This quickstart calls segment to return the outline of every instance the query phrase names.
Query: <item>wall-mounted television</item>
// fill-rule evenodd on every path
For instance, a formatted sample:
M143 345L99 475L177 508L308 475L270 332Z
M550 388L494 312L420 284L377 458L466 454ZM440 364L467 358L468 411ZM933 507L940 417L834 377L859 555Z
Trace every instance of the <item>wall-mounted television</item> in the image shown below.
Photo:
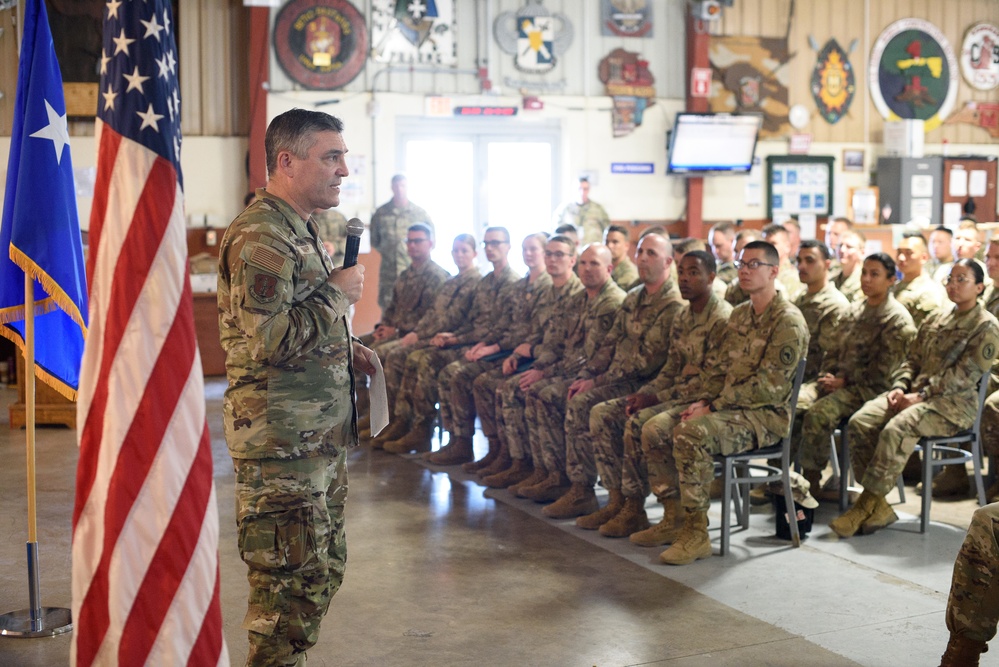
M668 143L667 174L694 176L706 174L748 173L752 167L757 139L763 116L756 114L689 113L677 113Z

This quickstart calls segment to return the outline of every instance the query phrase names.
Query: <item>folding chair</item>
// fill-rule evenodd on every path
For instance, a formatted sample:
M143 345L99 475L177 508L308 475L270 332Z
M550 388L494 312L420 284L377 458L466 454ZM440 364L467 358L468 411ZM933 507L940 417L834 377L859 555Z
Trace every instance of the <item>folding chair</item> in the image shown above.
M793 546L800 547L800 538L789 474L790 470L790 441L799 391L803 381L806 361L803 357L797 367L789 404L790 422L787 432L780 442L774 445L730 455L715 455L715 462L721 469L723 484L720 556L728 554L731 523L730 513L733 501L737 502L736 508L743 529L748 529L750 508L749 493L751 484L782 481ZM750 463L751 460L781 457L781 468L761 463ZM739 494L733 499L733 488ZM752 475L753 471L764 474Z

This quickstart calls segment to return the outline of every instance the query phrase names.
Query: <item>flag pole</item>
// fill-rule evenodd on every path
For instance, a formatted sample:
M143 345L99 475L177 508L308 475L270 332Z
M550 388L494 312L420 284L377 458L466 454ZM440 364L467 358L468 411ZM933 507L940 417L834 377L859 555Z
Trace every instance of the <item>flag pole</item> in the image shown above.
M26 545L29 598L30 609L23 609L0 615L0 635L13 637L30 638L60 635L72 630L70 610L65 608L42 607L40 597L37 534L35 457L35 442L36 428L35 402L36 396L35 384L34 277L25 271L24 287L25 291L25 386L28 540Z

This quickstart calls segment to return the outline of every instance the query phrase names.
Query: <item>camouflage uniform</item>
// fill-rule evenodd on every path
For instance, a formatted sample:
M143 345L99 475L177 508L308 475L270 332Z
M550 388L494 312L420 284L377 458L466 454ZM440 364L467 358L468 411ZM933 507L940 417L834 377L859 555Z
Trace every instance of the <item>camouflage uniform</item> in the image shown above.
M749 294L744 291L739 284L738 277L728 285L723 298L732 306L736 306L749 300ZM777 291L787 296L787 288L779 281L775 283Z
M617 312L624 300L625 292L612 280L608 280L591 299L584 290L570 309L579 314L572 318L572 327L564 333L565 346L560 351L550 348L536 360L533 367L544 373L544 377L529 387L526 394L506 383L500 390L500 401L503 407L503 422L508 431L519 434L530 446L535 465L542 461L545 469L551 472L565 471L565 404L570 385L583 364L597 352L614 323Z
M622 290L627 291L638 285L640 280L638 270L636 265L629 257L625 256L619 262L613 269L611 275L612 281L618 285Z
M861 287L860 279L861 275L861 270L858 265L849 277L845 277L841 270L831 281L838 290L851 302L862 300L864 297Z
M903 281L896 284L893 288L894 297L911 313L915 325L918 329L928 315L942 308L949 303L946 292L942 285L931 279L926 273L923 273L911 281Z
M313 218L318 226L319 238L322 242L331 243L337 249L331 256L334 267L341 267L343 262L346 239L347 235L346 228L348 219L333 207L324 211L313 213Z
M409 201L405 208L398 208L391 199L377 209L371 219L370 226L371 247L379 252L381 259L379 278L378 305L385 310L391 303L393 285L400 274L411 263L406 250L406 241L408 229L411 225L418 223L426 224L433 232L434 228L427 211Z
M720 262L717 264L716 277L720 279L727 284L730 284L738 280L738 270L736 267L734 262Z
M438 333L454 330L466 319L471 308L476 288L481 278L478 268L474 267L447 280L438 292L433 308L425 313L413 331L418 336L418 341L412 345L403 347L399 340L391 341L380 348L380 354L384 354L384 365L386 386L389 406L398 405L405 411L408 405L406 401L398 402L402 382L405 374L407 357L416 350L429 347L431 338Z
M466 318L452 332L456 340L446 349L434 349L423 365L416 369L416 380L420 387L419 396L414 396L414 405L422 405L432 411L439 398L450 397L450 386L444 385L445 391L439 391L438 375L449 365L460 360L466 348L481 341L491 344L498 341L504 325L504 298L519 282L518 274L508 264L501 269L492 271L481 280L476 288L471 310ZM440 400L442 423L451 423L450 406L447 401Z
M982 430L982 443L983 453L991 457L999 456L999 369L993 367L990 384L990 394L987 399L984 407L981 426ZM999 317L999 290L995 285L991 285L983 292L982 301L985 309L995 316Z
M714 412L679 423L674 432L674 455L677 467L682 506L689 512L708 510L710 503L708 488L714 476L713 455L732 454L774 444L784 436L790 427L789 402L797 364L806 353L809 337L806 323L798 309L778 292L762 313L756 314L751 301L736 307L731 314L721 346L709 356L704 381L704 396Z
M530 325L527 335L516 345L527 344L532 348L532 358L520 360L519 370L524 370L530 365L534 352L534 348L542 344L546 331L556 323L556 318L562 318L564 313L569 312L568 304L572 303L574 297L584 289L580 280L575 274L570 274L565 284L560 287L553 286L542 295L533 311ZM499 425L500 416L498 402L497 389L509 377L503 374L502 369L495 369L477 376L473 382L473 393L475 408L484 435L488 438L498 438L508 446L503 429Z
M546 460L541 442L530 434L530 424L527 418L527 397L536 390L555 385L564 386L557 379L572 377L590 353L594 353L613 324L616 313L626 294L613 280L607 280L595 296L590 299L585 289L581 290L559 310L562 314L547 329L541 344L534 349L536 356L531 368L542 372L544 377L529 388L526 393L520 389L516 376L501 383L497 389L497 428L507 443L513 458L525 458L528 450L537 466ZM566 384L560 398L563 405L568 385ZM556 458L563 459L561 452Z
M579 247L592 243L602 243L604 232L610 224L610 219L604 208L599 204L591 200L583 204L572 202L561 206L555 213L553 217L553 228L566 224L572 225L581 231Z
M995 636L999 619L999 580L995 579L999 561L999 503L994 503L977 509L974 513L968 532L955 561L952 582L946 612L946 626L952 635L961 635L973 641L988 642Z
M527 338L534 310L552 285L551 275L542 272L532 283L527 276L501 289L498 299L501 305L493 330L489 332L484 343L499 345L500 352L473 362L460 359L446 366L438 375L438 390L441 397L442 421L452 437L473 437L476 413L473 391L474 380L481 374L500 368L503 361L519 343Z
M829 461L831 436L842 420L851 415L867 401L890 389L892 374L905 359L916 331L908 311L889 293L883 303L876 307L869 306L866 300L853 304L850 311L836 331L841 345L821 371L846 380L843 388L817 398L804 414L801 427L799 462L804 470L823 470Z
M655 395L660 403L644 409L629 418L625 413L627 398L620 398L598 404L590 413L590 436L593 443L598 472L605 486L620 488L626 497L644 497L648 495L650 479L662 499L666 487L676 490L675 480L669 474L672 451L664 452L660 447L648 454L643 451L643 444L655 442L653 435L656 421L662 413L671 412L679 406L680 413L690 402L688 397L702 393L701 377L706 351L718 345L732 309L729 304L712 293L702 312L694 314L689 305L683 305L674 318L670 329L666 362L655 378L635 393ZM648 440L642 439L645 428L651 432ZM672 427L666 441L672 443Z
M358 443L353 402L352 344L346 316L350 303L340 288L326 282L334 266L320 239L315 220L303 221L287 203L259 188L256 200L228 227L220 247L218 291L220 339L226 354L228 384L224 400L224 430L235 471L239 553L249 568L249 607L242 626L249 630L250 663L292 664L317 642L320 622L342 581L346 558L343 510L347 494L346 449Z
M806 289L804 285L800 280L797 268L789 261L781 266L776 280L785 288L786 292L787 298L793 301Z
M382 355L379 349L391 340L402 336L415 329L423 315L433 307L436 296L442 286L450 277L447 271L431 260L420 267L408 266L400 275L393 287L392 301L382 314L381 323L397 329L397 334L391 338L376 342L371 334L361 337L363 343Z
M867 491L882 497L893 488L919 437L927 435L949 435L971 426L977 411L977 384L982 374L990 371L999 343L999 321L977 304L962 314L953 309L931 314L920 327L907 359L892 378L892 387L908 392L925 392L926 399L894 415L889 410L885 393L866 403L850 420L848 428L852 464L856 477Z
M610 331L595 354L587 362L577 375L577 379L593 380L594 386L587 391L576 394L567 404L564 425L566 449L566 474L572 482L592 486L597 480L595 455L590 436L590 411L597 404L632 393L653 377L665 363L668 350L668 337L673 320L684 304L675 283L667 280L655 294L650 294L643 285L629 291ZM562 424L546 423L548 429L557 429Z

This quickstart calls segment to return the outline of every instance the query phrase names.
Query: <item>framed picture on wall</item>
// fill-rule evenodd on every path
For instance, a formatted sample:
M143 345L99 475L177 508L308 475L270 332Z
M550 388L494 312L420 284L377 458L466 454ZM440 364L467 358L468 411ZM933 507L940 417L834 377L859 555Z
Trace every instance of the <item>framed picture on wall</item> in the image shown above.
M776 217L809 214L817 216L829 216L832 211L833 181L833 170L834 156L815 156L783 155L785 156L767 156L767 215L771 220Z
M842 167L843 171L856 172L864 171L865 157L865 151L862 149L844 149L842 156Z

